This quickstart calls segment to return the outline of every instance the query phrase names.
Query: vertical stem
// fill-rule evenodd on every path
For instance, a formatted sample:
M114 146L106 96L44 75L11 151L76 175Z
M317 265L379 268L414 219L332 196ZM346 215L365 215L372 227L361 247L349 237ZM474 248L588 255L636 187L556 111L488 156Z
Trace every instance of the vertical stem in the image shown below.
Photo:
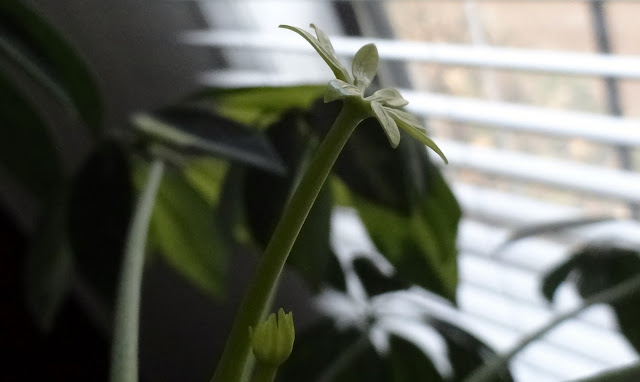
M163 160L155 159L152 165L142 194L138 200L126 243L121 272L114 319L114 330L112 348L110 382L136 382L138 378L138 344L139 312L145 247L149 223L155 200L161 181L164 168Z
M257 324L275 287L279 276L297 236L321 188L344 145L359 122L368 116L359 102L345 99L343 108L326 137L319 147L306 172L286 207L261 260L253 280L250 284L235 320L222 355L211 382L234 382L239 381L250 353L249 332L248 328Z

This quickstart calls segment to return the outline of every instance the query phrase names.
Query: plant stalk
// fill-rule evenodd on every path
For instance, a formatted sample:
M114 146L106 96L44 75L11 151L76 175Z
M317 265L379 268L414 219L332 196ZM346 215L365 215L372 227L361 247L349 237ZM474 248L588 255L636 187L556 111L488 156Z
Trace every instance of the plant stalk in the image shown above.
M130 228L125 248L120 277L114 317L114 327L111 360L110 382L136 382L138 378L138 342L140 299L142 282L145 248L149 223L157 193L160 185L164 169L164 162L160 159L155 159L152 164L142 194L139 198Z
M256 325L267 307L267 303L276 286L280 274L297 236L319 192L344 145L358 124L365 118L369 116L361 101L345 99L343 108L323 142L321 143L285 209L267 247L252 281L249 286L234 322L223 353L213 376L210 382L239 382L250 354L249 327Z
M464 382L486 382L492 380L495 374L507 366L510 360L518 353L531 343L545 335L561 323L568 319L572 318L591 306L600 303L610 303L620 299L640 289L640 275L637 275L599 293L583 301L583 304L571 310L559 315L539 329L526 336L508 352L503 355L498 356L473 372Z

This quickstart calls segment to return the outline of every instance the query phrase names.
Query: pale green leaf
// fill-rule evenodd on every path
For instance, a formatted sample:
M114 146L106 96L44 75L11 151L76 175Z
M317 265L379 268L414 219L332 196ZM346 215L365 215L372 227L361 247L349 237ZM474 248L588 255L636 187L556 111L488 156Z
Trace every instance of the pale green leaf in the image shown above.
M383 129L388 138L391 145L394 148L398 146L400 139L400 135L397 124L390 115L386 111L383 106L376 102L371 102L371 107L374 112L376 117Z
M327 87L324 97L324 102L326 103L334 101L338 99L342 99L346 96L357 96L362 95L358 88L353 85L340 80L335 79L330 81Z
M314 24L310 24L311 27L315 30L318 40L323 48L334 57L336 57L335 50L330 40L324 31L323 31Z
M396 89L390 88L385 88L375 92L374 94L364 99L370 101L375 101L380 103L384 106L387 106L396 108L406 106L408 103L400 94Z
M279 25L280 28L288 29L299 34L302 37L309 42L316 51L331 69L337 79L347 82L351 82L351 79L346 69L340 63L335 54L335 52L327 50L324 44L308 32L299 28L287 25ZM328 38L321 32L322 39L328 41ZM313 26L318 34L319 29Z
M422 127L417 119L409 113L402 111L386 107L382 107L386 112L390 114L397 124L411 136L430 148L440 156L447 165L448 163L446 157L440 149L426 134L424 127Z
M377 49L374 44L367 44L360 48L355 55L352 64L352 72L355 79L355 85L361 90L366 89L371 83L376 74L378 68L379 58Z

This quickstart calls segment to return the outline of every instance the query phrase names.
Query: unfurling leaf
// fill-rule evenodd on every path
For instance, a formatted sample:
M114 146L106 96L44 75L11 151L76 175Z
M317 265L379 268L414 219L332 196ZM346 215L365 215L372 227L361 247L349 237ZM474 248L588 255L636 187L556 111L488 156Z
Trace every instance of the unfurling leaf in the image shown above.
M374 44L367 44L360 48L354 57L352 64L352 72L355 80L354 84L362 91L370 85L377 72L379 58L377 49Z

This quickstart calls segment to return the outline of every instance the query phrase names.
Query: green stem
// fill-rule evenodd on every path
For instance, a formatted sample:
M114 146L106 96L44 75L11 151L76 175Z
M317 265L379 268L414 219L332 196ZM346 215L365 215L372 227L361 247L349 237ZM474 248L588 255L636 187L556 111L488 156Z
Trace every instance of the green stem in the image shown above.
M464 382L484 382L492 380L493 376L501 370L507 367L508 363L514 356L531 343L543 336L558 325L568 319L572 318L591 306L600 303L611 303L637 291L640 287L640 274L601 292L583 301L583 304L569 311L559 315L539 329L523 338L518 344L505 354L497 357L483 366L475 370Z
M161 181L164 168L163 160L155 159L151 166L145 187L138 201L129 232L125 248L115 309L113 342L112 347L110 382L136 382L138 378L138 342L139 312L145 247L149 223L155 200Z
M252 281L241 305L228 338L224 351L211 381L216 382L234 382L239 381L250 353L249 333L248 328L257 324L266 307L266 303L274 289L282 269L297 236L319 192L344 145L358 124L369 115L361 102L345 99L343 108L326 137L319 147L306 172L288 203L267 247Z
M255 372L252 377L251 382L273 382L275 378L278 368L276 367L265 365L257 361Z

